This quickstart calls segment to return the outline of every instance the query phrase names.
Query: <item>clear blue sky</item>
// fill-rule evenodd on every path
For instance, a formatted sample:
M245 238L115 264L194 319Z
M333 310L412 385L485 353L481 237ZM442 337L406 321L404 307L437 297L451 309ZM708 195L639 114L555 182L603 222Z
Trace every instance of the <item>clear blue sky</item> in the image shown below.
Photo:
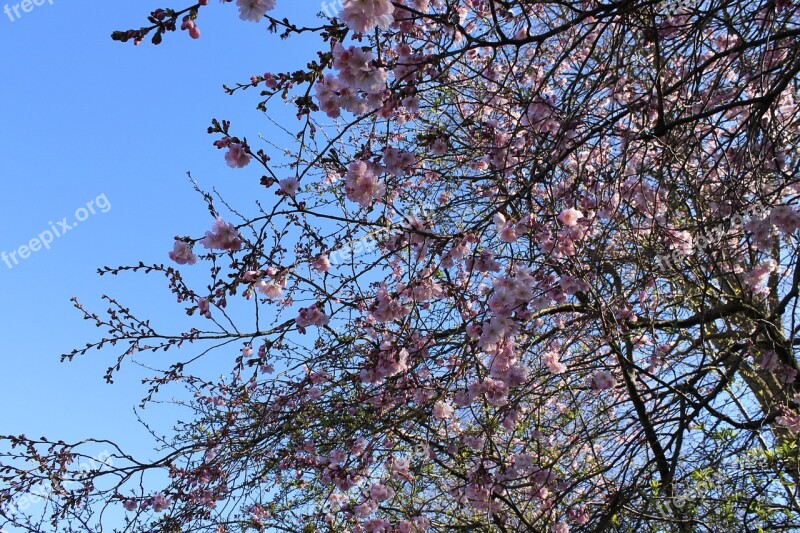
M0 56L3 66L0 93L1 138L0 253L16 251L66 216L71 225L78 209L95 200L95 214L80 212L87 219L28 258L0 262L0 371L1 380L0 434L21 433L70 441L90 436L114 438L134 449L150 449L146 433L136 425L132 409L145 394L136 367L125 368L114 385L104 384L103 373L119 353L105 350L62 364L58 356L101 335L72 308L70 298L75 295L91 310L103 311L100 296L107 292L164 327L184 322L182 305L176 304L162 279L152 276L98 277L98 266L166 262L174 234L201 234L209 228L212 220L185 176L189 170L204 188L218 187L236 206L251 207L254 201L273 198L259 186L257 165L231 171L205 131L212 117L231 119L236 135L245 135L257 147L260 132L281 146L291 146L288 137L276 137L267 120L255 108L259 94L253 90L232 97L224 94L221 84L247 80L252 74L297 69L316 56L312 44L294 39L285 42L267 31L266 22L257 25L239 20L235 5L214 1L200 13L201 40L191 40L185 32L170 33L161 46L123 44L110 41L111 30L142 26L148 13L158 7L184 7L188 4L153 1L46 1L13 21L0 12ZM272 15L310 21L321 8L319 3L281 0ZM277 102L269 109L272 116L295 130L293 111ZM219 373L229 367L229 361L221 361Z

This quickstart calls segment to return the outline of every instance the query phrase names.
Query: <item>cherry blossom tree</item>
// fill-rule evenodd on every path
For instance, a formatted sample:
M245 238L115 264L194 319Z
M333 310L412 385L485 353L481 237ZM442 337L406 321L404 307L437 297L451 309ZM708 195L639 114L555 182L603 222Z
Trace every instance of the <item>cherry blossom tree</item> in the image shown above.
M268 152L224 120L214 120L208 131L232 171L260 180L265 193L256 206L234 206L203 190L211 229L183 227L157 263L102 269L99 273L164 275L170 293L196 324L186 332L150 323L110 296L106 314L76 307L107 334L64 357L71 359L98 347L114 358L108 381L133 359L159 352L165 368L150 378L144 403L155 401L166 386L185 387L190 413L159 446L159 459L145 462L113 443L93 440L75 443L8 435L0 467L0 517L29 530L368 532L477 531L786 531L798 529L800 386L798 379L798 257L800 5L790 0L605 1L529 0L344 0L340 13L321 13L319 26L295 26L272 0L236 0L242 23L266 24L278 40L314 35L320 48L299 71L266 73L226 88L229 93L260 90L262 111L272 99L296 106L296 145L290 160ZM113 33L116 41L158 44L179 27L198 39L202 17L214 15L207 0L185 8L156 10L143 28ZM46 512L34 516L8 504L43 484L48 487ZM98 442L109 449L107 460L88 470L75 467ZM193 370L209 354L226 363L224 379ZM206 286L190 286L183 276L187 269L209 270ZM125 523L103 520L111 507L125 511Z

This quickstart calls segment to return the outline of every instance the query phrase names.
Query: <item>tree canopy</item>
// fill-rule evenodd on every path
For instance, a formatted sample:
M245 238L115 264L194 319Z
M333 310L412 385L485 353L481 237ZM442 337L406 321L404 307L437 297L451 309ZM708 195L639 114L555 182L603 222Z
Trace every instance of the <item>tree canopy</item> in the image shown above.
M350 0L322 9L317 26L296 26L273 0L236 0L242 22L268 25L273 40L314 36L321 45L296 71L267 73L226 88L229 93L260 90L262 112L272 100L296 105L296 146L289 157L271 152L226 120L214 120L208 131L229 166L264 185L258 205L235 205L202 190L210 215L208 228L180 228L168 260L100 270L100 274L141 273L165 277L167 288L196 325L184 331L143 318L109 295L105 314L75 306L104 332L99 339L64 356L70 360L98 347L111 358L109 380L139 353L160 352L167 367L148 380L145 403L171 383L191 392L190 414L159 447L158 460L143 460L108 442L109 455L89 469L77 468L92 443L4 436L0 463L0 518L31 531L398 532L793 531L799 530L800 428L798 257L800 4L790 0L606 1L522 0ZM144 45L199 34L203 16L214 16L206 0L190 6L155 10L142 28L113 32L113 40ZM15 498L45 485L47 511L34 516L12 505ZM196 362L216 355L225 378L195 372ZM207 286L192 286L182 277L188 269L208 269ZM124 524L103 519L109 507L125 509Z

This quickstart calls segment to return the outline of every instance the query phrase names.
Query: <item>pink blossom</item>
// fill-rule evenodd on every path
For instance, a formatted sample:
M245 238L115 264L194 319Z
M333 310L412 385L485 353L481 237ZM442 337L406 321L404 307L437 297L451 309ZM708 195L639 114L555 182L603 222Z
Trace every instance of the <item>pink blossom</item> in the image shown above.
M800 227L800 215L793 206L785 205L780 205L773 208L770 213L769 218L770 222L776 226L777 226L780 231L786 234L791 234Z
M451 418L454 412L453 406L447 402L442 401L438 401L434 404L433 413L434 417L440 420L445 420Z
M405 97L401 102L406 109L409 113L414 114L419 111L419 105L420 101L419 98L413 97Z
M488 503L490 498L490 491L485 487L476 483L469 483L465 490L465 496L470 500L473 505L478 504L484 504ZM478 508L483 508L483 506L479 505Z
M474 269L483 272L498 272L501 268L500 264L495 260L495 256L493 252L489 250L483 250L475 257L468 257L465 263L468 270Z
M399 176L409 174L411 173L411 167L415 164L416 159L413 153L392 148L384 148L383 155L383 164L385 165L387 172L395 176Z
M513 409L504 417L502 424L503 428L509 431L513 431L517 426L519 422L520 417L523 413L518 409Z
M433 153L438 156L442 156L447 152L448 148L448 144L445 138L439 137L432 143L430 148Z
M532 468L534 464L534 459L532 455L528 453L521 453L514 456L513 465L516 470L521 473L528 473Z
M763 220L756 218L752 218L746 222L745 229L753 234L753 240L756 248L763 251L769 250L774 242L772 225L769 220Z
M616 380L611 372L607 371L598 371L593 374L590 380L590 385L592 389L596 390L600 390L611 389L616 386Z
M171 503L169 499L165 497L162 493L159 493L154 496L152 504L153 504L153 510L156 512L160 512L167 508Z
M567 515L569 519L580 525L584 525L589 522L590 518L590 514L588 509L584 505L579 507L574 507L568 510Z
M522 118L521 124L524 126L530 126L536 131L542 133L557 133L559 129L559 122L554 112L556 104L555 97L551 97L544 99L538 99L530 104L525 114Z
M410 297L413 301L422 302L438 298L443 294L442 286L430 277L430 272L423 271L422 273L423 279L415 284L410 290ZM409 293L408 289L405 293Z
M496 406L502 406L508 403L508 387L502 380L488 378L480 382L474 383L469 386L469 391L474 397L483 393L489 403Z
M509 243L513 243L518 239L518 235L515 226L513 222L508 222L497 230L501 241Z
M339 104L345 109L350 112L357 115L361 115L365 113L369 110L369 107L365 99L364 99L358 94L357 89L348 87L343 87L340 92L340 95L338 99Z
M318 306L314 305L307 308L301 308L295 322L296 325L301 332L304 332L306 327L311 326L324 326L328 324L329 318Z
M338 449L331 452L330 457L331 464L336 465L345 463L347 459L347 452Z
M272 10L275 6L275 0L237 0L237 5L239 9L240 18L247 21L258 22L263 18L266 12Z
M210 308L208 300L205 298L200 298L198 301L198 309L201 315L208 319L212 318L211 317Z
M795 434L800 433L800 415L795 415L793 416L778 416L776 419L776 423L787 428L791 433Z
M367 383L377 383L388 377L397 375L409 369L408 360L409 353L405 348L398 350L391 348L381 350L379 360L377 364L373 370L364 369L361 373L361 380Z
M583 213L576 209L572 208L568 208L560 213L557 218L563 224L567 226L574 226L578 220L584 217Z
M488 302L490 309L500 316L508 316L518 308L525 305L531 301L533 297L532 289L534 285L534 281L529 271L524 269L519 269L518 272L494 279L493 284L494 291Z
M341 19L354 31L360 33L370 30L377 26L385 30L391 25L394 20L393 14L394 8L390 0L345 0Z
M379 322L390 322L406 316L411 312L408 306L404 306L398 299L391 297L384 285L379 290L375 301L370 307L370 312L373 318Z
M256 283L256 289L262 294L266 297L272 300L276 300L280 299L283 293L283 286L275 281L274 280L266 281L262 279Z
M359 437L354 443L351 449L351 453L357 456L359 456L363 453L366 448L367 442L365 438Z
M251 159L242 144L233 143L229 145L228 150L225 155L225 159L228 165L232 168L242 168L248 165Z
M510 388L516 387L528 380L530 371L527 365L522 362L517 362L506 372L504 372L501 378L506 384Z
M175 241L173 250L169 254L170 259L179 264L186 264L193 265L197 263L198 257L193 253L191 245L183 241L176 239Z
M279 181L280 188L280 192L290 197L294 198L300 186L300 181L296 178L286 178Z
M551 373L556 374L561 374L567 370L567 366L560 362L558 352L554 350L550 350L543 355L542 360L545 365Z
M314 269L321 273L328 272L331 266L331 263L327 254L320 254L314 261L311 265Z
M416 531L420 533L425 533L430 527L430 520L423 516L418 516L413 518L413 523ZM418 2L422 4L422 1Z
M372 164L364 161L357 160L352 162L349 166L346 176L345 190L348 199L358 203L364 207L371 205L373 201L382 197L386 191L384 183L379 180L372 167Z
M329 73L315 85L315 91L317 100L318 100L320 109L326 113L330 118L338 118L340 115L340 109L342 105L340 97L337 93L343 89L343 86L335 76Z
M236 251L241 249L242 242L236 229L232 224L225 222L222 218L218 217L214 223L210 232L206 232L205 236L200 242L208 249L219 249L223 250Z
M587 292L590 288L589 284L582 280L576 277L568 275L565 275L560 278L559 285L566 294L572 295L578 292Z
M378 483L372 485L370 489L370 496L373 500L378 501L383 501L391 498L394 496L395 492L391 487Z
M374 56L371 51L352 46L346 49L338 42L334 47L333 53L334 57L334 66L339 72L339 79L344 86L370 93L379 93L385 88L388 75L385 69L374 66Z
M497 228L498 235L501 241L511 243L515 242L518 238L516 225L514 221L507 221L501 213L496 213L494 216L494 221Z
M391 464L392 478L398 480L404 479L413 482L414 476L410 471L410 462L408 458L394 458Z
M513 343L504 343L496 349L492 355L489 364L490 376L502 379L503 375L511 369L511 367L517 363L518 357Z
M768 294L769 288L765 286L771 273L777 269L777 264L775 260L770 259L761 263L752 270L744 275L744 282L757 294Z
M517 330L517 325L506 316L495 316L481 326L481 331L479 345L483 350L489 353L498 350L504 338L513 336Z

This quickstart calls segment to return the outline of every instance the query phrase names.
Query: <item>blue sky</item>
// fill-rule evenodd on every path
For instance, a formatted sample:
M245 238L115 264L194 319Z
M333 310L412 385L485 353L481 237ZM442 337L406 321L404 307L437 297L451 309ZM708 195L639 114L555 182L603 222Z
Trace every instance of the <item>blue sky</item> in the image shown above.
M109 37L113 30L142 26L148 13L158 7L182 7L189 5L146 1L46 1L12 21L0 12L0 56L3 66L0 102L2 120L0 218L0 252L15 252L65 217L72 226L76 216L86 219L44 248L15 263L0 262L0 371L1 380L0 433L38 435L70 441L92 436L116 439L134 449L149 450L147 434L136 423L132 408L145 395L139 368L125 367L114 385L105 384L103 374L119 353L107 350L77 358L73 363L59 363L60 354L97 339L100 333L71 307L70 298L76 295L90 310L103 311L100 295L108 293L160 325L179 324L187 320L161 278L140 276L98 277L97 267L166 261L175 234L202 234L212 224L206 208L187 180L187 170L205 188L217 187L231 202L244 208L273 197L257 184L260 174L254 164L243 170L229 170L206 130L212 117L231 120L236 135L245 136L256 146L259 132L280 146L290 147L290 138L277 135L257 109L258 93L254 91L227 97L221 84L248 80L252 74L300 68L316 54L312 44L294 39L282 42L262 25L240 21L235 6L214 1L200 13L201 39L192 41L185 32L170 33L160 46L115 43ZM272 15L308 21L322 8L315 2L290 2L281 0ZM291 108L276 102L269 110L272 117L293 129L296 122ZM95 213L79 211L94 200Z

